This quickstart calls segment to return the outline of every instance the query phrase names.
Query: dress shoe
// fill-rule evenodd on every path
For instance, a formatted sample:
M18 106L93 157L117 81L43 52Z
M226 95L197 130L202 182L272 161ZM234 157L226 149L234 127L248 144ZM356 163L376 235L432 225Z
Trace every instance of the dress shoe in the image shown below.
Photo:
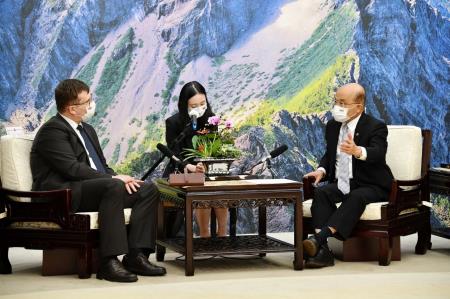
M311 236L307 238L308 239L303 240L303 248L305 253L310 257L315 257L318 252L320 248L319 242L317 240L314 235Z
M101 264L98 270L96 275L97 279L104 279L109 281L118 282L136 282L138 279L137 275L126 270L120 261L116 258L111 258L111 259Z
M131 256L127 255L123 258L122 262L125 268L129 271L139 275L148 276L161 276L166 274L166 268L155 265L149 262L148 258L144 254L140 253L135 256Z
M334 266L334 257L327 244L325 244L321 246L316 256L308 258L305 262L305 267L308 268L320 268L330 266Z

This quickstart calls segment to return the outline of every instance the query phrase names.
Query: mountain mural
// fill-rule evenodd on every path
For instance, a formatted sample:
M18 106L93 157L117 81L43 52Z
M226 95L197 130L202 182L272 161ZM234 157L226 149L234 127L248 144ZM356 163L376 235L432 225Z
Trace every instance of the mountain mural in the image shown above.
M5 23L0 29L0 93L0 116L3 126L21 126L32 132L56 111L53 102L53 89L62 78L75 77L89 83L97 104L97 113L92 123L96 128L109 163L118 171L141 176L159 156L155 144L164 141L164 119L176 112L179 89L185 82L197 80L206 87L210 103L216 113L233 120L240 134L236 144L245 152L257 153L242 158L234 164L234 172L243 172L279 144L288 144L289 151L272 162L278 176L299 180L303 174L314 168L324 149L323 130L330 116L328 111L337 87L347 82L359 82L367 89L367 112L391 124L409 124L431 129L433 133L432 165L449 162L450 94L450 6L446 0L346 0L257 0L82 0L44 1L20 0L0 2L0 12ZM272 209L269 226L273 230L292 230L292 211L287 208ZM256 231L255 211L243 210L239 213L239 232ZM164 165L160 165L152 177L160 176ZM448 220L448 205L443 211ZM254 169L263 174L269 174L262 169Z

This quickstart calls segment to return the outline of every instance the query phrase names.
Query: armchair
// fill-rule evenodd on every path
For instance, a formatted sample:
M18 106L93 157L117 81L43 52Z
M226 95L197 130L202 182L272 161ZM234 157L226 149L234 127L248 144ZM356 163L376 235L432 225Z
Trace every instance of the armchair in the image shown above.
M30 152L34 136L25 135L20 137L10 136L2 136L0 143L1 157L0 206L0 274L12 274L12 267L9 261L8 252L10 247L23 247L27 249L44 249L44 257L46 256L45 251L53 249L70 249L76 252L75 256L77 260L77 270L79 278L89 278L92 272L92 250L98 246L98 212L92 212L72 213L71 208L71 189L52 190L41 192L31 191L32 179L30 164ZM130 220L131 209L124 209L126 223ZM69 264L72 261L64 261Z
M415 254L425 254L427 250L431 248L430 206L428 172L430 160L431 146L431 131L412 126L388 126L388 145L386 160L394 176L392 187L388 202L380 202L367 205L365 210L355 228L351 237L366 238L378 238L378 259L379 265L390 265L393 247L396 239L400 236L418 233L418 239L415 249ZM303 204L304 238L309 234L314 233L310 210L314 191L313 178L303 178L304 200Z

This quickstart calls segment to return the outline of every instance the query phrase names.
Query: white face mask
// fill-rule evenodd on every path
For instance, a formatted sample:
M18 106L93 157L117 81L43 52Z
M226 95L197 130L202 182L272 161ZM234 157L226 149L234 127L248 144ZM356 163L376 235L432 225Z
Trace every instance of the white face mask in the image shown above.
M93 101L91 101L90 106L91 107L88 107L86 114L82 117L82 121L85 122L92 118L94 116L96 107L96 103Z
M190 117L195 116L197 117L195 118L199 118L203 116L207 109L207 106L205 105L194 108L188 108L188 114Z
M348 116L348 112L349 108L345 108L337 105L334 105L331 111L333 118L338 122L344 122L348 121L349 117Z

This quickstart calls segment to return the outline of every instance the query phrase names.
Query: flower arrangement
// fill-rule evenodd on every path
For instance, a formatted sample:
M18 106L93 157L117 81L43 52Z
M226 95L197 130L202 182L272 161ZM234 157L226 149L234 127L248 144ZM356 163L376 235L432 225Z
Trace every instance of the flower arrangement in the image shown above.
M192 138L193 149L185 149L186 159L195 158L237 158L241 155L241 151L234 146L235 137L235 130L234 132L232 121L228 120L224 121L218 116L209 117L207 126Z

